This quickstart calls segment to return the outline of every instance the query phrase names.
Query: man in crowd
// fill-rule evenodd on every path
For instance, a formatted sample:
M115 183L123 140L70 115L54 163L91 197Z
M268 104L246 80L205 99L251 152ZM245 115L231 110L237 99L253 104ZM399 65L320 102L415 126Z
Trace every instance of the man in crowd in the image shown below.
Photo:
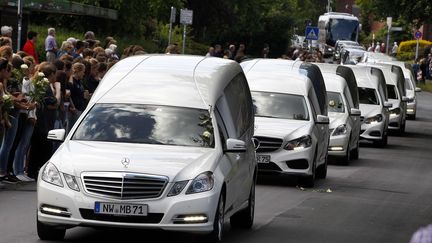
M33 31L29 31L27 35L27 40L22 50L31 56L35 59L35 64L39 64L39 61L36 49L36 45L37 37L38 33Z
M12 34L13 28L9 26L2 26L1 29L1 36L3 37L7 37L12 38Z
M53 63L55 61L56 57L57 47L55 35L55 29L53 28L49 28L48 31L48 35L45 41L45 45L46 57L47 62Z

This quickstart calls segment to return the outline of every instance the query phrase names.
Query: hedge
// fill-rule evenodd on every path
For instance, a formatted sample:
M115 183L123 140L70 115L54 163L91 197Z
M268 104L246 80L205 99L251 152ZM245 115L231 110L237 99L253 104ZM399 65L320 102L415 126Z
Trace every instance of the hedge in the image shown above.
M417 42L417 40L408 40L410 41L405 41L401 42L398 48L398 52L397 56L398 60L404 61L409 60L414 60L415 58L415 54ZM423 57L422 56L425 52L425 50L432 47L432 42L425 40L419 40L419 57Z

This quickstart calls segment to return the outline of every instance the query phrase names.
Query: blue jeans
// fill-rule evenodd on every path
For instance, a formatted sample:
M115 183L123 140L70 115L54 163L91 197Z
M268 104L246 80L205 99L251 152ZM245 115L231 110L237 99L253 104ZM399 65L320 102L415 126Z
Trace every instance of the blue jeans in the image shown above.
M21 140L20 140L16 150L13 165L14 163L14 171L16 175L19 175L24 174L25 157L26 157L30 144L34 128L34 124L28 120L27 120L24 125L21 137Z
M4 133L0 150L0 173L2 174L6 174L7 172L7 168L9 156L10 151L13 145L17 130L18 124L18 118L11 116L9 116L10 124L11 122L11 126L10 128L6 128L4 129Z

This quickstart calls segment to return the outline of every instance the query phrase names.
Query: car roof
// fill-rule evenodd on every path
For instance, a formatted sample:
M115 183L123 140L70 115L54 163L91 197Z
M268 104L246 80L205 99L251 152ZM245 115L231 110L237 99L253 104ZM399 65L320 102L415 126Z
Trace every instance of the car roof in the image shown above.
M323 75L327 91L336 92L342 93L344 89L347 85L346 80L342 77L338 75L335 72L334 74L332 73L324 72Z
M213 106L225 87L234 77L242 72L241 67L234 61L218 58L197 56L179 55L142 55L127 58L122 60L113 66L100 83L98 88L91 99L90 103L119 103L142 104L153 104L207 109L211 106Z
M364 87L377 89L379 84L378 79L371 74L371 68L372 67L368 66L349 65L349 66L353 71L356 78L357 84L360 87Z
M288 68L285 69L278 65L274 65L277 63L283 62L283 64L287 64L285 60L269 59L256 59L247 61L241 63L241 65L244 69L249 85L250 90L253 91L274 92L291 94L302 95L307 95L308 91L312 85L310 79L296 70L292 70Z

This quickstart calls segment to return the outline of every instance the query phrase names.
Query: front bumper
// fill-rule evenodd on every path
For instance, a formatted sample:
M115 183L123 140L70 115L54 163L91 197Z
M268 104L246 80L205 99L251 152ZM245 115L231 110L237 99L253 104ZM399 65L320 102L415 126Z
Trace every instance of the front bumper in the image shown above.
M416 113L417 104L415 100L414 102L408 103L407 104L407 115L415 115Z
M153 199L148 199L120 200L90 195L83 192L83 185L79 183L81 191L77 192L70 189L66 185L62 188L39 180L37 193L38 199L38 220L45 224L62 227L87 226L157 229L197 233L204 233L211 232L213 228L214 217L219 197L221 186L215 185L211 191L201 193L185 195L186 186L179 195L170 197L165 196L173 184L168 183L163 194L159 198ZM144 204L148 205L148 216L143 216L138 219L137 216L109 216L95 219L94 215L94 210L95 202L129 203L134 204ZM174 219L181 215L203 215L207 216L206 222L182 224L174 223ZM44 213L40 210L42 205L49 205L66 209L68 216L63 216Z
M348 134L343 134L345 135L334 136L330 136L330 140L328 152L328 155L333 156L345 156L348 146L349 142L349 138Z
M361 126L360 139L367 140L375 141L376 140L381 140L383 137L384 133L386 129L386 125L384 121L380 121L382 122L375 122L370 124L362 123Z
M401 126L401 118L402 118L401 114L394 115L390 114L389 118L389 122L388 129L391 130L399 130Z
M281 148L273 152L257 153L257 156L262 155L270 155L270 163L258 163L259 172L264 173L275 173L293 175L307 176L312 175L312 166L314 157L314 153L313 146L297 150L293 150L289 151Z

